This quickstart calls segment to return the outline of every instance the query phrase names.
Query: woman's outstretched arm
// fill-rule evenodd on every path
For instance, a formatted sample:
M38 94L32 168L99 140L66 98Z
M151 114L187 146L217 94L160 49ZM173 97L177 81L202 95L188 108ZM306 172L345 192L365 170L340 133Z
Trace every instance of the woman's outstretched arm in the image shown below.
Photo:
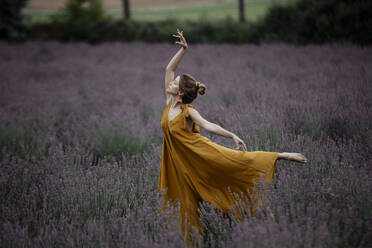
M243 140L241 140L238 136L214 123L210 122L206 120L200 115L198 111L192 108L188 108L190 116L195 123L209 132L215 134L219 135L224 137L233 139L236 145L236 149L242 148L246 151L247 149L245 144Z

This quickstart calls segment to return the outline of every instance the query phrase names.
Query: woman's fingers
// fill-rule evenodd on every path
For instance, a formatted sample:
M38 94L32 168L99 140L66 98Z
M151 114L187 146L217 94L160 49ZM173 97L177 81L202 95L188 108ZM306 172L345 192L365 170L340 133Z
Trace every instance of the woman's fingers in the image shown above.
M178 28L177 31L178 35L173 34L173 38L174 37L180 38L180 40L186 43L186 41L184 37L183 36L183 31L180 31Z
M181 41L185 42L185 38L182 36L173 34L173 37L179 38Z
M183 43L178 41L174 42L181 45L181 46L186 48L186 45Z
M179 38L181 40L185 40L183 36L177 35L173 35L173 37Z
M238 149L239 148L241 147L245 152L247 149L247 148L244 142L245 141L243 141L240 139L239 138L237 145Z
M183 35L183 31L179 31L177 28L177 33L182 36Z
M246 150L245 144L243 142L241 145L243 150Z

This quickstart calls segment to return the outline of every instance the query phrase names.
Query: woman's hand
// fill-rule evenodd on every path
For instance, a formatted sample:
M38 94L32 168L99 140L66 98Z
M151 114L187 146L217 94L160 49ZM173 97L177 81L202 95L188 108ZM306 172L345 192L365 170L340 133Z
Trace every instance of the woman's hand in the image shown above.
M177 29L177 31L178 35L173 34L173 37L176 37L180 39L180 41L176 41L175 43L177 43L181 45L184 49L188 49L188 46L186 41L184 37L183 36L183 31L179 31L179 29Z
M247 150L246 146L243 140L242 140L237 136L234 134L233 137L232 137L236 145L236 148L234 149L238 149L242 148L245 152Z

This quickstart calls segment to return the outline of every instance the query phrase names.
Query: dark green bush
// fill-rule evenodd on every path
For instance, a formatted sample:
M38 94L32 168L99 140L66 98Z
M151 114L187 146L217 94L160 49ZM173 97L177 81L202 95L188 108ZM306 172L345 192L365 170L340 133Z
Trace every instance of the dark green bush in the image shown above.
M17 41L19 40L23 40L27 38L27 31L26 27L22 24L22 18L21 9L25 7L28 1L29 0L0 0L0 39L13 40Z
M85 40L94 30L93 28L99 23L105 20L104 12L101 0L68 0L65 6L62 10L51 16L51 20L52 30L47 28L47 30L52 31L53 35L57 35L57 39L66 41ZM53 32L53 28L57 33ZM48 28L48 25L43 26Z
M96 43L108 41L120 41L129 42L133 41L156 42L174 42L174 38L170 34L175 32L177 28L182 29L187 36L188 43L218 43L222 42L229 43L235 43L258 42L258 36L252 36L250 30L250 26L246 24L240 24L228 18L224 20L216 21L184 21L173 19L169 19L155 22L145 21L123 20L116 20L102 19L86 26L70 25L65 22L39 23L32 25L30 38L40 40L50 40L73 41L81 40Z
M368 31L372 29L372 19L369 13L372 8L372 1L364 0L299 0L287 5L273 5L268 11L267 15L256 24L255 35L260 37L260 40L264 42L281 41L293 43L319 43L345 41L361 44L370 44L372 40L372 33Z

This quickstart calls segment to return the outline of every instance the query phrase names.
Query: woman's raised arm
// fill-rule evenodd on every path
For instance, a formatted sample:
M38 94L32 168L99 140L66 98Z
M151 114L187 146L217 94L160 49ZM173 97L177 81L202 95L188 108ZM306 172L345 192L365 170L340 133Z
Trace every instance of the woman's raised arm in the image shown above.
M182 46L180 50L176 53L169 63L166 68L165 79L165 89L169 88L168 87L168 85L173 79L174 81L174 73L178 66L183 56L186 52L188 48L187 42L183 36L183 31L180 31L177 29L178 36L173 34L173 36L178 38L181 40L174 43L180 44Z

